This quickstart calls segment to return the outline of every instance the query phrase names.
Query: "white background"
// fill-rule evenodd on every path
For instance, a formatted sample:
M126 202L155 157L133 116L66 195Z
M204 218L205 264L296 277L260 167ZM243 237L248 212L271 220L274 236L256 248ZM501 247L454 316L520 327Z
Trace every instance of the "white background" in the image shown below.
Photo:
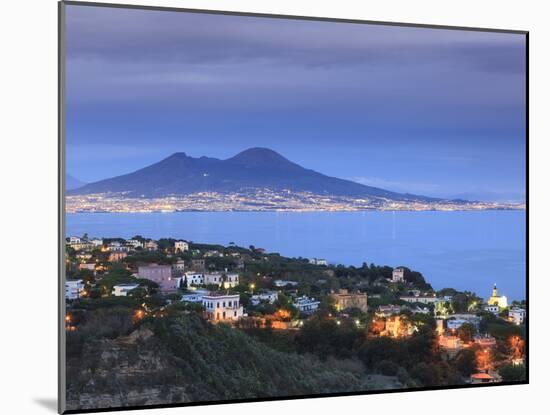
M0 74L1 183L0 292L0 380L0 409L3 413L54 414L56 403L57 365L56 297L57 277L57 24L56 0L10 0L0 6L1 55ZM544 411L548 380L548 310L549 276L546 266L548 223L548 198L545 178L549 177L548 160L548 87L550 72L548 55L550 27L545 2L528 2L500 0L411 0L370 2L366 1L247 0L159 1L133 0L141 4L296 15L530 30L530 127L530 176L531 250L530 294L531 348L530 385L522 386L290 401L157 410L148 413L224 414L289 413L336 413L348 411L419 414L442 413L449 414L471 412L505 414L531 412L537 402L541 405L536 412Z

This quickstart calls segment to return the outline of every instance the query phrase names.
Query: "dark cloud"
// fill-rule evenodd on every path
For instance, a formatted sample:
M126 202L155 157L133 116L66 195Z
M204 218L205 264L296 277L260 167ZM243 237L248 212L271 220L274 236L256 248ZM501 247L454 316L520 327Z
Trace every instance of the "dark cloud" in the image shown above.
M431 183L458 193L482 175L494 187L505 188L510 183L521 192L523 172L525 105L525 37L513 34L231 16L78 6L67 6L67 81L69 164L73 169L88 169L79 176L88 179L111 171L118 174L156 160L169 151L184 151L194 155L228 157L245 148L258 145L275 148L306 166L341 177L382 177L395 183L404 165L412 183ZM85 159L92 157L95 165L86 167ZM131 143L131 152L120 150ZM456 171L449 172L449 165L456 164ZM431 171L424 171L429 159Z
M117 102L144 99L170 106L214 108L274 108L290 106L308 108L323 106L360 105L381 107L395 105L398 100L402 107L417 106L420 98L426 105L449 106L474 104L481 107L494 104L523 105L520 89L504 85L522 85L509 77L523 77L523 38L518 35L403 27L273 19L265 18L76 6L68 8L68 87L75 92L68 97L71 102Z
M69 9L68 58L81 57L106 59L110 61L153 62L160 59L164 62L198 63L254 61L300 65L327 66L331 65L417 63L427 59L478 65L482 61L498 60L498 68L505 72L518 70L518 58L524 51L523 36L514 34L459 31L436 29L328 22L288 20L252 17L101 8L73 6Z

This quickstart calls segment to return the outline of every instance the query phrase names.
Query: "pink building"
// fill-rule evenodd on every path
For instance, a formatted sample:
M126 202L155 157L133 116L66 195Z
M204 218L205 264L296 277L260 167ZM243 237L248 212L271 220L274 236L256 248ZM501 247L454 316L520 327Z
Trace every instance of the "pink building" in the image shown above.
M166 292L175 291L177 288L177 279L172 277L172 267L169 265L150 264L145 266L138 266L138 277L148 279L155 282L159 285L162 292Z

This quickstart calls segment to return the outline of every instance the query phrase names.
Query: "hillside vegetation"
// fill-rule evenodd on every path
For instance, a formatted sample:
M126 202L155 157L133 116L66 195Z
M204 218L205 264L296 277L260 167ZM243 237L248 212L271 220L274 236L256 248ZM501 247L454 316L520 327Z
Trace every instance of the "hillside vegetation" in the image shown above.
M68 409L79 409L165 403L180 403L194 401L210 401L357 391L367 389L359 375L341 370L321 361L317 357L277 351L239 330L223 325L211 325L195 314L180 314L146 321L133 331L131 310L121 308L117 310L109 309L108 315L101 310L87 310L78 332L68 332Z

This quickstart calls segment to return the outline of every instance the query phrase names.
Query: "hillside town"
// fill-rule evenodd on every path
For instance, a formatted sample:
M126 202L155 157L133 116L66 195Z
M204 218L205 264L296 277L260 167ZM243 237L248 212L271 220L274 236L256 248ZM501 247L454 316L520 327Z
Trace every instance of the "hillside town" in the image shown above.
M99 238L83 235L66 238L66 331L76 334L97 310L130 309L133 330L177 316L196 316L214 327L220 325L242 332L278 350L282 341L294 352L318 354L322 361L332 354L338 358L361 363L361 376L384 384L385 388L436 386L440 384L479 384L525 380L525 334L527 304L522 299L511 301L495 286L487 288L486 297L449 288L435 291L420 273L402 266L392 267L363 264L360 268L329 264L324 258L287 258L258 247L210 245L169 238L154 240L137 235L132 238ZM404 368L399 356L402 347L413 348L412 344L419 343L427 362Z

